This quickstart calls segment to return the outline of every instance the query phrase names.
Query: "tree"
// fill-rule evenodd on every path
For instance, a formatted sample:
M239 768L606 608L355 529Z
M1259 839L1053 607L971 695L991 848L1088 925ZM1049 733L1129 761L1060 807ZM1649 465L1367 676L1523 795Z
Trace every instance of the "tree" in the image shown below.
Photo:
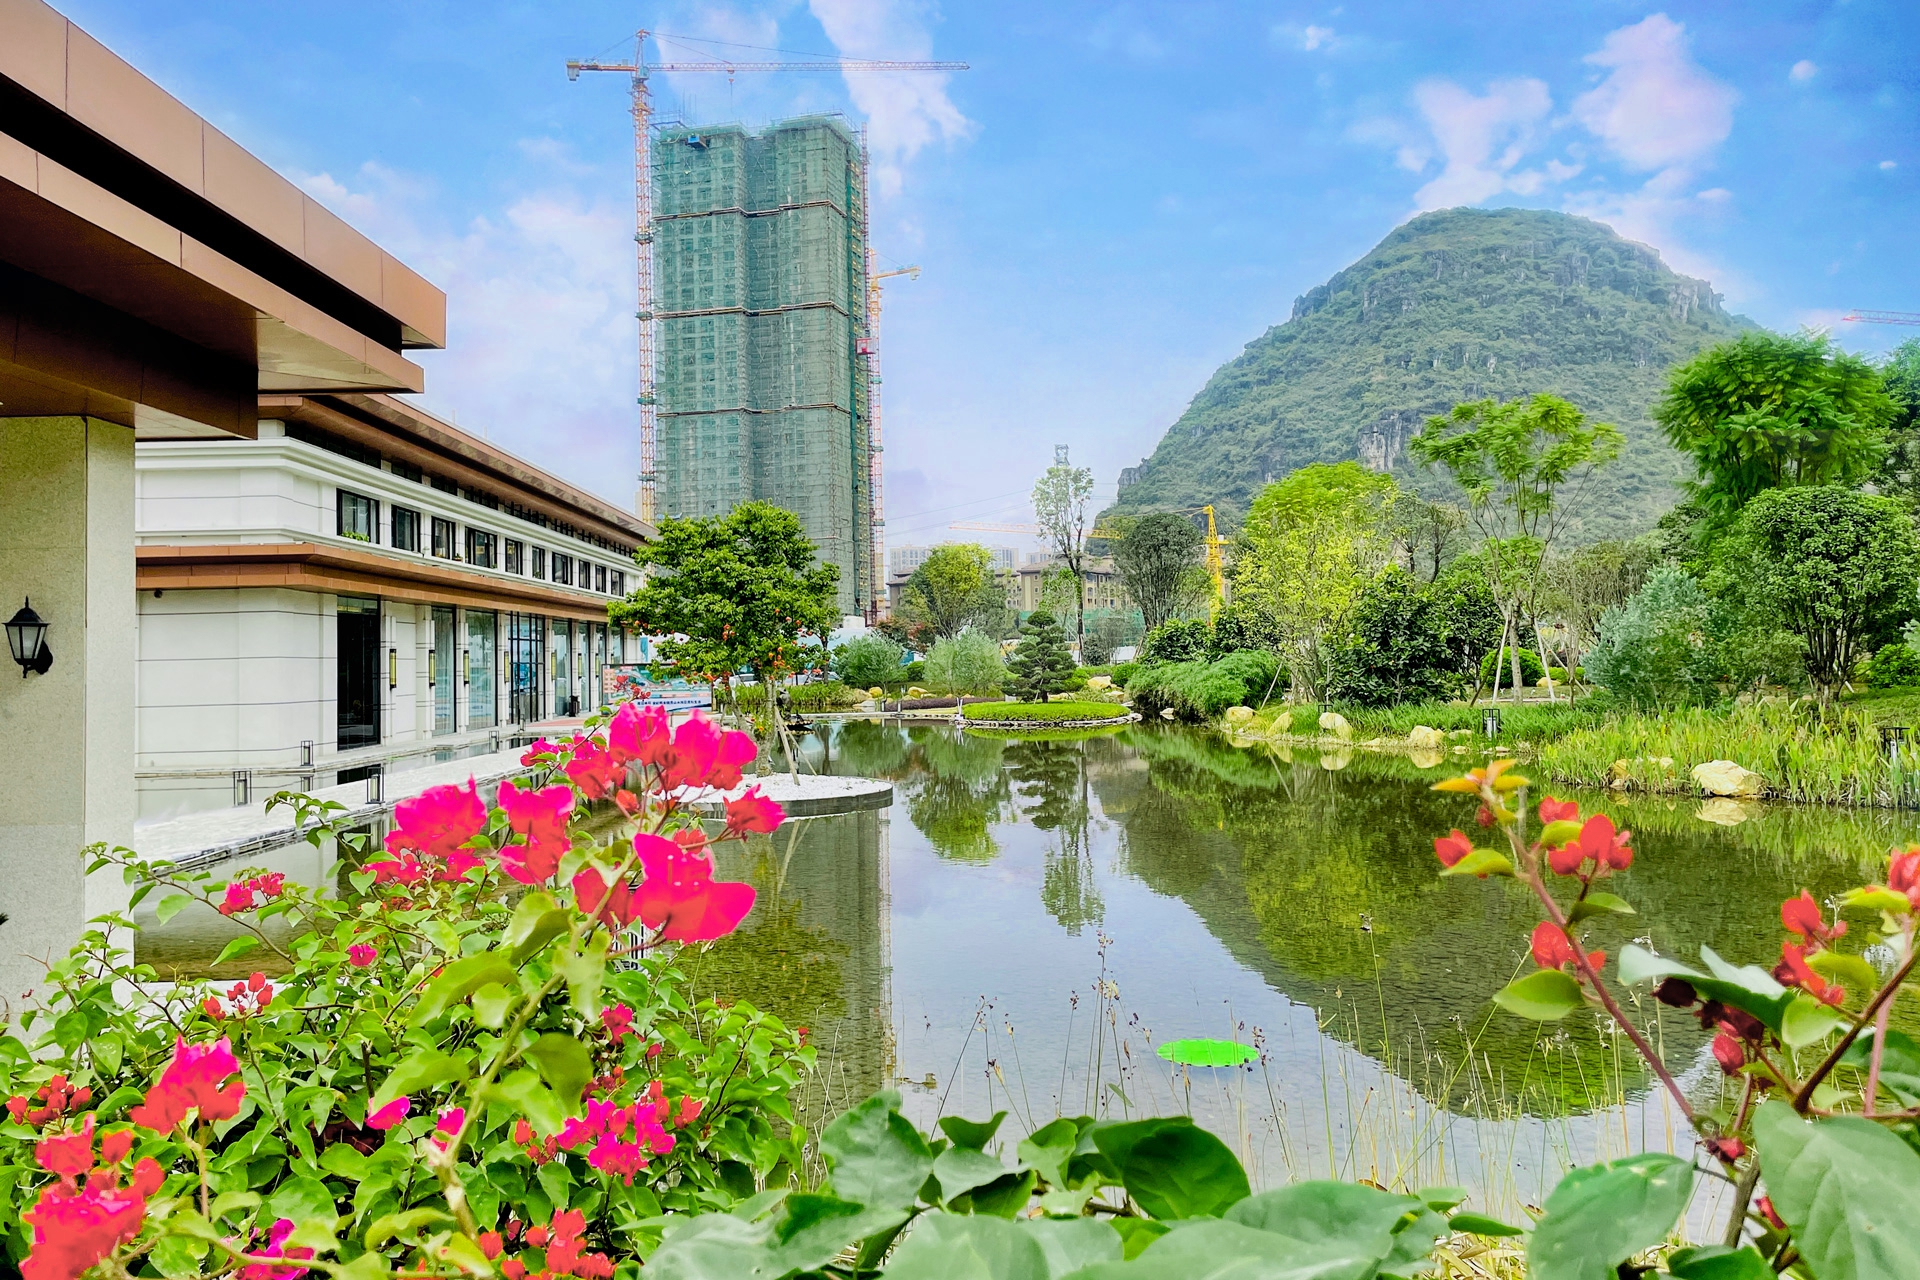
M995 584L990 568L992 555L986 548L972 544L948 544L935 547L912 575L903 594L901 611L908 621L928 625L935 637L952 637L968 626L997 622L1005 607L1004 592Z
M1393 532L1405 547L1408 571L1418 578L1423 576L1428 583L1437 581L1442 571L1457 552L1462 533L1468 525L1467 513L1449 504L1430 501L1413 494L1403 494L1394 506ZM1421 562L1426 561L1424 575Z
M1601 422L1589 425L1580 409L1558 397L1542 394L1502 403L1491 399L1457 405L1449 414L1433 417L1409 443L1409 454L1426 466L1443 468L1466 495L1469 518L1482 538L1489 583L1502 604L1506 641L1519 648L1521 625L1533 617L1539 582L1538 569L1564 525L1567 511L1598 469L1617 456L1624 440L1618 428ZM1514 686L1520 685L1518 653L1512 659Z
M1075 646L1084 634L1084 584L1087 507L1093 491L1093 476L1091 470L1069 466L1065 447L1056 450L1056 461L1035 484L1031 498L1037 521L1057 560L1072 574L1075 585Z
M1459 672L1447 638L1443 605L1404 569L1390 567L1368 584L1353 608L1329 661L1329 697L1370 707L1441 697L1459 683Z
M933 692L952 695L993 693L1001 688L1006 676L1006 669L999 643L984 633L968 627L957 635L936 641L925 660L924 677Z
M1876 485L1882 492L1902 494L1911 500L1920 499L1920 338L1911 338L1895 348L1880 369L1886 391L1895 406L1895 414L1888 424L1889 449L1876 478Z
M1005 689L1023 701L1042 702L1053 694L1065 691L1075 668L1073 657L1066 645L1063 629L1052 614L1044 610L1035 610L1021 627L1022 637L1008 666L1009 679Z
M1914 614L1916 575L1920 575L1920 547L1910 514L1899 500L1829 485L1763 491L1748 502L1719 551L1712 588L1744 602L1748 609L1800 637L1805 668L1823 707L1830 707L1838 689L1876 637L1900 625Z
M1805 332L1794 336L1754 331L1711 348L1674 369L1652 415L1673 447L1692 457L1699 477L1689 487L1706 514L1708 536L1722 531L1757 494L1770 489L1806 485L1856 485L1872 477L1887 453L1887 430L1898 412L1880 372L1861 358L1834 348L1825 333Z
M1660 558L1651 538L1644 537L1630 541L1605 540L1553 558L1546 570L1545 606L1565 622L1570 659L1588 650L1598 639L1601 620L1610 611L1625 605L1641 588Z
M1678 567L1662 566L1653 570L1642 587L1625 601L1607 610L1597 627L1598 637L1586 656L1587 677L1621 699L1644 709L1667 708L1709 701L1717 695L1721 661L1711 640L1715 630L1711 597L1696 579Z
M1293 690L1303 700L1318 700L1325 692L1329 646L1366 585L1385 564L1392 550L1386 520L1398 488L1392 478L1350 462L1306 466L1267 486L1255 500L1241 534L1243 545L1235 564L1236 597L1265 618L1282 640Z
M633 594L609 605L610 622L663 638L656 648L684 674L730 690L733 675L746 669L768 684L800 668L802 636L825 637L840 621L836 600L838 567L819 562L797 516L767 502L748 502L725 516L661 520L657 538L638 549L635 561L650 568Z
M1144 625L1150 630L1194 605L1203 541L1202 534L1188 518L1168 513L1156 513L1141 517L1114 547L1114 561L1130 598L1141 609Z
M835 675L850 686L861 689L881 686L899 680L905 651L901 645L881 634L871 633L851 639L833 652L832 668Z

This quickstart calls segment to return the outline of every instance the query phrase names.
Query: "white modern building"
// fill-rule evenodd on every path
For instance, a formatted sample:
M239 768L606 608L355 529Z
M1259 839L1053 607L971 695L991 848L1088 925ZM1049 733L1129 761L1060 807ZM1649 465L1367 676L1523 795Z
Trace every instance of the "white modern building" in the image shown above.
M888 574L910 574L920 567L939 546L952 544L937 544L933 545L908 545L896 546L889 549ZM1012 572L1016 567L1016 552L1014 548L1003 546L985 547L990 556L990 570L996 572Z
M230 805L273 790L326 785L487 749L537 722L578 716L600 704L606 665L641 658L640 641L607 626L607 602L626 593L636 572L632 551L653 532L637 518L387 394L262 395L257 438L142 440L134 456L137 617L135 768L141 821Z

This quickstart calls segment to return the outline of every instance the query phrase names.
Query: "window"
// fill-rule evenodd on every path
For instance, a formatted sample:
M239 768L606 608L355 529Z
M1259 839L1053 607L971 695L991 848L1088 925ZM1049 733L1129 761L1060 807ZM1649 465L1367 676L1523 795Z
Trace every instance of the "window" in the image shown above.
M536 546L531 549L531 564L530 575L536 579L546 579L546 550Z
M379 599L342 596L337 599L336 615L337 635L337 694L336 743L341 750L377 744L380 740L378 673L380 622Z
M418 483L422 481L423 477L422 469L415 465L398 460L393 460L390 465L392 474L398 478Z
M430 477L431 487L438 491L454 494L458 493L458 486L455 481L445 476L435 475Z
M562 584L571 585L573 581L573 563L570 557L556 552L551 556L552 566L552 581Z
M455 547L455 528L452 521L436 517L431 520L431 554L437 558L450 559L454 557Z
M506 539L504 544L505 552L505 558L504 567L506 572L514 574L524 574L523 559L523 543L513 539Z
M625 596L623 571L614 570L610 573L609 586L610 592L617 596Z
M340 536L364 542L377 542L379 507L377 500L343 490L337 490L337 532Z
M608 571L604 565L596 565L594 570L595 590L602 593L606 593L608 586Z
M420 549L420 512L395 505L392 510L392 522L391 543L395 548L417 553Z
M466 557L468 562L478 566L490 568L497 567L497 535L468 526L465 537Z

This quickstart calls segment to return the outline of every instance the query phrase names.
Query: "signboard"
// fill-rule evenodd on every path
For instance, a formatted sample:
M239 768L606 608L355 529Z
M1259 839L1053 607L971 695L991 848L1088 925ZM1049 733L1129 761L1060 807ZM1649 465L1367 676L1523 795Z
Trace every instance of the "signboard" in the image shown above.
M637 664L607 665L603 675L603 697L608 704L631 700L646 706L659 706L671 711L712 707L712 691L710 686L677 677L658 679L652 676L648 666Z

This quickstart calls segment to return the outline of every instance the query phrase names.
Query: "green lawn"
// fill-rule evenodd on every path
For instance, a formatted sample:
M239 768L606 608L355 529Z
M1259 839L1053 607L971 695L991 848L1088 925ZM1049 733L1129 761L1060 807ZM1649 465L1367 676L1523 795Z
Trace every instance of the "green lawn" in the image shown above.
M1049 724L1110 719L1125 714L1125 708L1112 703L1087 702L1010 703L1000 702L984 702L964 705L962 715L967 721L1003 722L1027 722L1037 724Z

